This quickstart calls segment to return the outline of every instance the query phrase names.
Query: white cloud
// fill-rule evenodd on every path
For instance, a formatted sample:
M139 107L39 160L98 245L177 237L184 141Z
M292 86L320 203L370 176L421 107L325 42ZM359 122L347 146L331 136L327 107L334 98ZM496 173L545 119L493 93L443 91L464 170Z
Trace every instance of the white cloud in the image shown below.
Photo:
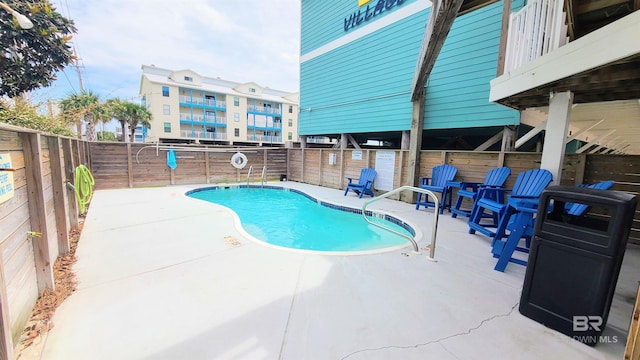
M54 0L58 11L74 20L79 33L73 37L84 67L85 88L94 90L104 97L120 97L131 98L137 96L142 64L154 64L159 67L174 69L191 69L205 76L216 76L233 81L244 82L253 81L261 85L288 91L299 91L299 62L300 0L272 0L266 1L244 0L233 1L213 0L192 0L188 1L148 0L123 1L119 0ZM63 97L73 91L68 84L74 82L75 72L67 68L66 77L60 76L53 89Z

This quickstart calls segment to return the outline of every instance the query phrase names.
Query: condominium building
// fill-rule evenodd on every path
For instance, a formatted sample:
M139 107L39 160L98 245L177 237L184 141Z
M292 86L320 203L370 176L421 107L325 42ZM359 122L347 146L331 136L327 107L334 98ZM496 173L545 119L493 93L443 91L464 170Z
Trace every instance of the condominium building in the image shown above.
M143 65L140 90L143 103L152 113L151 127L144 138L146 142L219 144L228 145L286 145L298 141L298 112L299 94L263 87L253 82L241 83L201 75L191 70L172 70Z

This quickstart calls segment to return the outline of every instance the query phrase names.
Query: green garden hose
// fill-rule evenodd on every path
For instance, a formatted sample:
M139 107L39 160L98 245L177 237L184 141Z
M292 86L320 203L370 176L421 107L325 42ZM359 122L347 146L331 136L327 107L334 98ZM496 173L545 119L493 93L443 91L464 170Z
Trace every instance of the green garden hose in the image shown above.
M75 194L77 201L80 207L80 214L84 214L87 210L87 206L91 200L93 193L93 187L95 183L94 178L89 169L84 165L79 165L75 170L75 181L74 179Z

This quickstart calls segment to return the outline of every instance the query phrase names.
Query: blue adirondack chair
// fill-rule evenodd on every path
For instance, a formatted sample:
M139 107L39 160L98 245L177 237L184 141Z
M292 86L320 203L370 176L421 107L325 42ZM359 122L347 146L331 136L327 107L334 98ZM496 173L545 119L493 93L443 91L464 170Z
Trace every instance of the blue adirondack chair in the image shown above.
M493 256L498 259L494 269L503 272L510 261L511 262L526 266L528 261L522 259L514 258L512 254L516 251L528 253L531 238L533 234L534 220L534 216L537 212L537 201L529 203L523 202L513 204L516 213L511 222L506 227L510 232L506 240L495 238L492 247ZM564 213L575 216L584 216L589 209L588 205L584 204L568 202L564 204ZM614 186L614 181L610 180L594 184L586 185L577 185L580 187L607 190ZM526 240L525 247L518 246L523 236ZM549 204L548 208L551 212L554 204Z
M538 199L542 192L552 180L552 175L548 170L542 169L531 169L523 172L519 174L513 187L510 191L510 195L506 204L496 200L502 198L507 190L499 188L494 189L488 188L483 192L482 197L479 196L477 200L468 222L469 226L469 233L472 234L477 231L485 235L493 238L493 242L504 237L506 228L512 215L519 210L515 209L537 205ZM489 211L497 214L498 223L489 225L482 223L485 211ZM496 227L495 231L490 230L489 227Z
M585 214L589 210L589 206L585 204L575 203L565 203L565 210L567 214L577 216L581 216ZM608 190L612 188L615 181L609 180L593 184L587 185L580 185L578 186L583 187L604 190Z
M364 194L369 195L373 197L374 195L372 188L373 183L377 173L374 169L370 168L365 168L361 170L360 176L358 179L348 178L348 183L345 190L344 196L346 196L349 190L354 191L361 199Z
M510 167L500 167L489 170L482 183L472 182L461 182L457 185L459 188L455 204L451 210L453 219L460 215L466 217L470 216L473 208L466 210L460 208L465 198L470 199L474 206L479 192L483 192L487 188L501 188L511 173ZM504 202L504 198L500 199L492 199L500 202ZM496 191L488 194L487 196L495 195ZM497 223L497 218L493 221Z
M440 215L442 214L446 206L447 208L446 202L447 194L450 193L447 183L453 180L457 172L457 168L450 165L444 164L433 167L432 170L431 177L421 177L419 187L437 193L441 194L441 200L439 206ZM429 201L429 197L425 194L419 193L416 204L416 210L418 210L420 206L424 206L426 208L435 206L435 202ZM449 209L451 200L449 194Z

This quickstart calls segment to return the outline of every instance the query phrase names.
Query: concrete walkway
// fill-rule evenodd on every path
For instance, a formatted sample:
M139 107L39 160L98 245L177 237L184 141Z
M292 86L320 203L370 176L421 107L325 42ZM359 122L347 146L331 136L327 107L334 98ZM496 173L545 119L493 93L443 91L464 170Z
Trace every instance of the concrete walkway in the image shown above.
M490 256L489 239L479 235L468 235L466 221L441 215L438 229L437 262L426 261L426 253L406 256L410 249L370 255L334 256L287 251L264 246L245 237L226 208L184 196L184 192L197 186L168 187L96 191L77 250L78 290L61 305L53 320L55 326L39 344L22 353L20 359L368 359L621 359L639 276L630 270L639 265L639 249L630 246L605 335L618 336L618 342L588 347L519 314L518 307L525 268L511 263L503 274L492 269L496 261ZM419 225L424 235L421 247L430 239L433 209L416 211L411 205L387 199L373 205ZM289 182L273 184L294 187L331 202L360 208L364 200L337 190Z

